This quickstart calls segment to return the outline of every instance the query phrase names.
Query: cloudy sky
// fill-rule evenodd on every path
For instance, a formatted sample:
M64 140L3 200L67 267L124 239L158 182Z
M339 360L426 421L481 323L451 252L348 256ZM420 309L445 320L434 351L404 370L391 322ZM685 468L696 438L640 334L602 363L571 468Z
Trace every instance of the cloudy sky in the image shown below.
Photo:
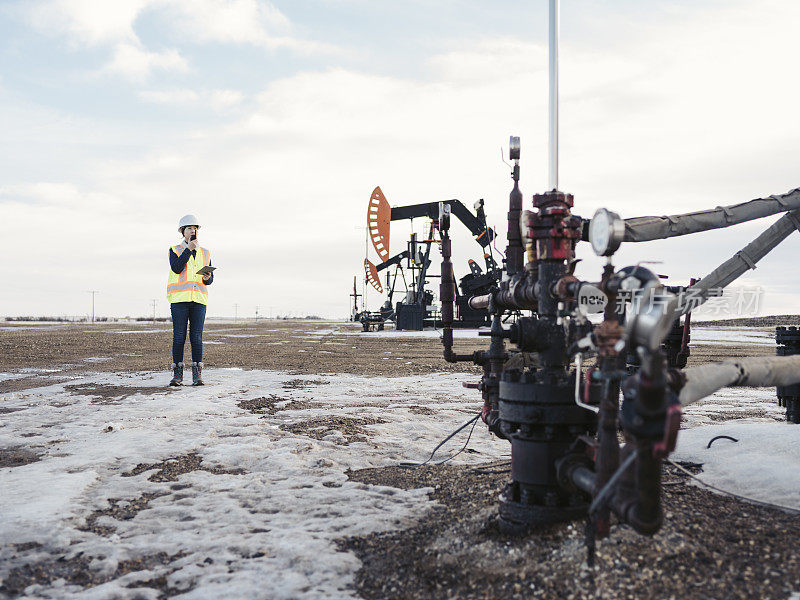
M490 222L503 234L510 179L499 154L511 134L522 137L522 187L526 200L547 187L547 1L456 0L113 0L4 0L0 5L0 248L3 258L0 315L82 315L90 310L90 290L98 290L97 313L110 316L149 315L155 298L159 315L166 316L167 247L178 241L177 220L190 211L202 220L201 238L219 269L210 297L209 316L266 314L346 316L354 274L362 276L366 206L372 189L379 184L393 206L458 198L468 205L484 197ZM576 195L575 213L589 217L601 205L628 217L703 209L788 191L800 185L800 132L797 33L800 5L796 0L562 1L561 92L561 189ZM692 238L633 245L618 253L619 266L643 260L665 261L657 268L676 284L709 273L775 219ZM794 234L740 283L764 288L763 313L798 312L800 234ZM479 247L459 230L454 253L458 276ZM597 279L599 263L584 246L582 278ZM410 225L394 224L392 253L402 250ZM381 303L373 292L370 307Z

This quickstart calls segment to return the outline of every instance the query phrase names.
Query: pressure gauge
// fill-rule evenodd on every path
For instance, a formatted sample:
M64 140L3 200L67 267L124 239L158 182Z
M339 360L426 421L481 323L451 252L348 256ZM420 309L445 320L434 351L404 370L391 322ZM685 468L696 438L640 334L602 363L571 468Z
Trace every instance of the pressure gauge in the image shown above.
M519 160L520 156L520 137L516 136L511 136L509 144L509 156L510 160Z
M615 213L602 208L597 210L590 223L589 228L589 239L595 253L599 256L611 256L619 247L624 238L625 228L624 221Z

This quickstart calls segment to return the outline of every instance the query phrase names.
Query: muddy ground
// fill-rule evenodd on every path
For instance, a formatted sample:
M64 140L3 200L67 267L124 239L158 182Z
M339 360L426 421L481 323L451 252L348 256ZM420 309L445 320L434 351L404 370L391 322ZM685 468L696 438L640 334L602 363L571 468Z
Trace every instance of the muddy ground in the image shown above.
M625 527L613 526L611 537L598 543L596 568L586 567L583 523L557 525L523 538L508 539L499 534L496 522L497 496L507 476L502 465L487 473L471 467L446 465L413 469L394 467L348 472L351 480L403 488L431 487L439 506L408 529L340 541L342 549L354 552L362 562L354 593L363 598L441 599L516 598L661 598L690 599L764 598L787 599L800 592L800 516L748 504L691 486L687 476L668 464L665 471L666 526L652 539L642 538ZM475 367L447 365L441 358L441 345L435 337L389 337L377 333L361 334L359 325L296 321L263 321L243 323L207 323L204 361L208 366L279 370L304 376L326 373L349 373L386 377L453 371L480 373ZM126 372L163 370L168 381L171 335L165 324L146 325L121 323L38 325L0 323L0 371L25 374L24 368L53 369L0 382L0 394L67 380L73 374L101 371ZM69 575L54 572L66 567L53 562L51 570L32 564L30 572L18 572L0 593L12 597L31 583L65 576L91 589L94 575L79 561L70 566ZM772 346L693 346L689 365L730 357L775 355ZM38 458L23 448L0 449L0 468L13 468ZM120 389L92 389L99 402L119 402ZM456 340L456 352L465 353L486 346L479 340ZM276 410L275 403L268 398L246 409L268 413ZM184 457L189 470L205 468L196 456ZM173 477L168 465L141 465L141 470L158 466L165 477ZM162 584L160 597L171 597L174 592ZM116 518L120 508L112 506L103 513ZM142 504L125 510L145 510L148 498ZM147 567L134 564L119 567L133 570ZM100 511L86 522L93 528ZM175 557L153 557L158 563Z
M287 371L299 374L344 373L389 377L439 372L480 372L479 368L463 363L452 365L442 360L442 345L435 337L388 337L376 332L362 334L360 325L349 323L322 323L298 320L292 321L261 320L238 323L207 323L204 332L204 363L209 367L235 367ZM7 371L30 367L59 369L52 377L69 372L110 371L117 372L170 370L172 334L169 323L115 323L36 325L0 322L0 369ZM719 346L693 345L689 366L727 357L774 355L774 348L767 346L733 345L724 347L724 357ZM455 353L465 354L487 346L481 339L457 339L454 346ZM31 379L7 385L25 386L35 382ZM187 342L186 361L190 360Z

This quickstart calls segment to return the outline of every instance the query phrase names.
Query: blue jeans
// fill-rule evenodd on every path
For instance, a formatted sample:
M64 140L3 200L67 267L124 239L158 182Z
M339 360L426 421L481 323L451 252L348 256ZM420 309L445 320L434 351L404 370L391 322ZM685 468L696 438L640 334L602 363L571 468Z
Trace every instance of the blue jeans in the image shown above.
M171 304L171 311L173 327L173 341L172 350L173 362L177 364L183 362L183 357L187 331L187 321L189 325L189 334L191 346L192 362L202 362L202 338L204 322L206 311L206 305L194 302L177 302Z

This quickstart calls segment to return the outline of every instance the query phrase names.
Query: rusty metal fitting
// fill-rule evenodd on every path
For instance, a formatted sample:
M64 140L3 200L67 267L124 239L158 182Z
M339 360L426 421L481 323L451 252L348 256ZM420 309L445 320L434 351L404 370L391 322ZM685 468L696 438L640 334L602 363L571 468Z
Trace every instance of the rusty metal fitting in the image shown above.
M535 194L533 197L533 204L537 207L543 207L555 204L560 204L568 207L572 207L574 203L574 198L572 194L570 194L555 190L551 190L542 194Z
M579 282L578 278L573 275L566 275L557 281L554 288L555 295L562 300L570 300L574 299L574 294L569 289L570 284L578 283Z
M667 384L675 393L679 393L681 389L685 386L687 380L684 372L679 369L671 368L666 373Z
M616 357L618 353L615 347L619 341L623 336L624 329L618 322L605 320L595 327L594 332L598 349L598 355L602 357Z

